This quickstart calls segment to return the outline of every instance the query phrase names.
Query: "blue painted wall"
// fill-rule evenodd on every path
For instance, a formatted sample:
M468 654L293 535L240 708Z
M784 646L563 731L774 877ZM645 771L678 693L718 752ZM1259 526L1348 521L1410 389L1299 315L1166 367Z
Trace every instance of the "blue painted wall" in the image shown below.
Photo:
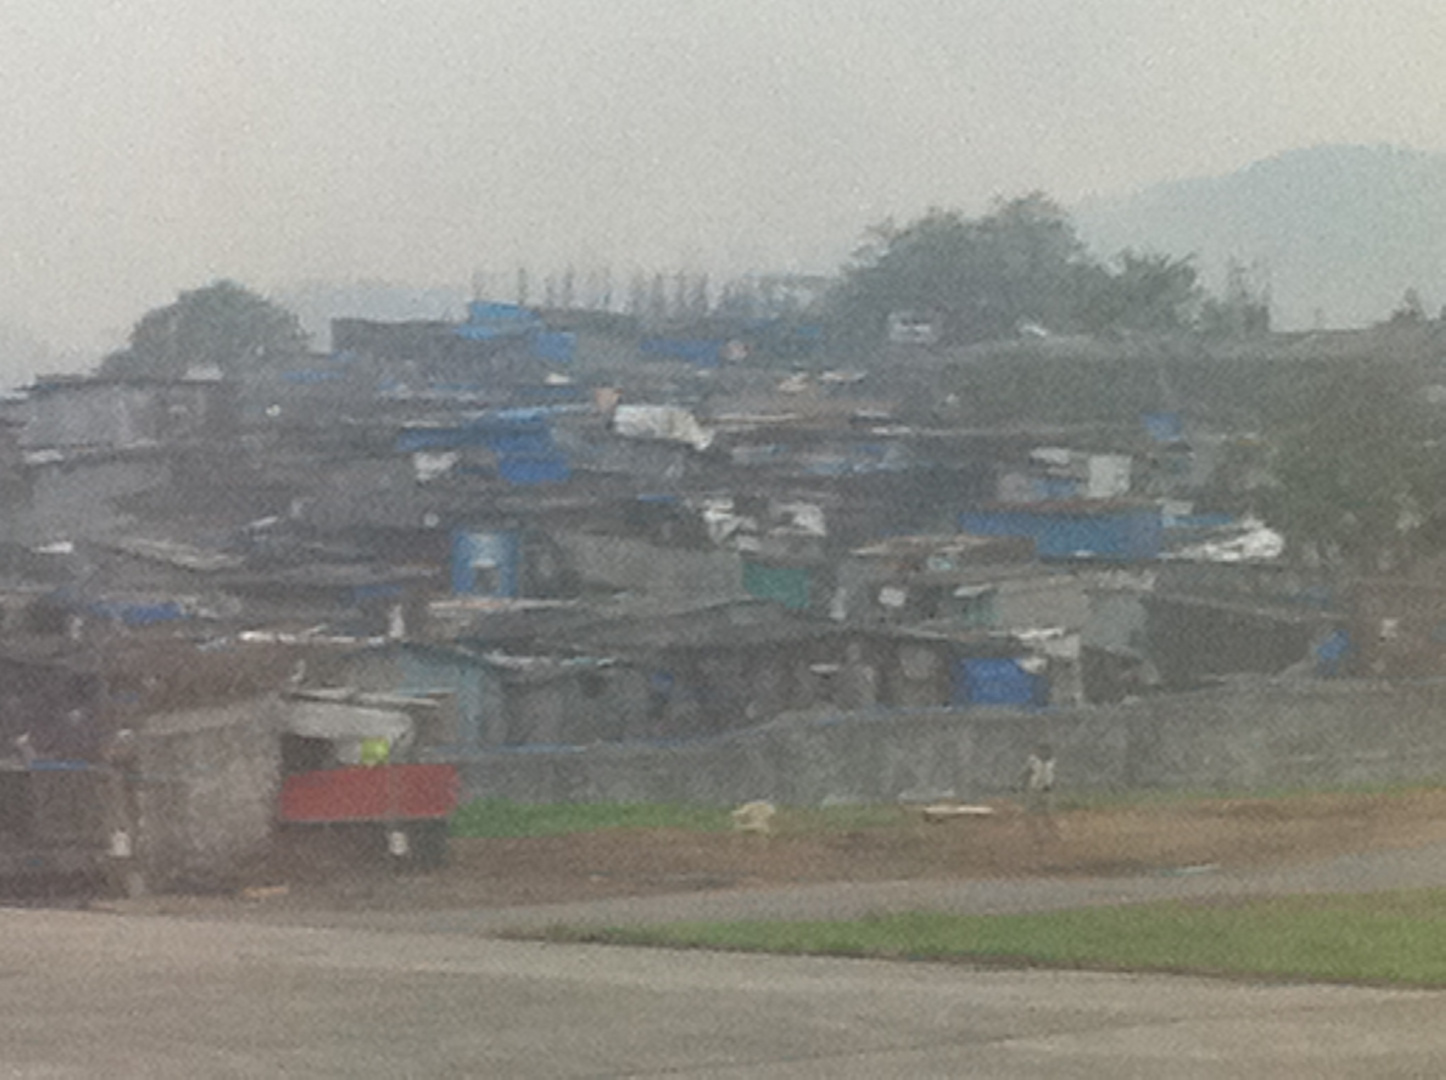
M520 537L514 531L476 531L458 530L453 537L451 576L452 593L460 595L482 595L502 597L517 597L520 591Z
M468 658L449 656L441 652L404 648L401 655L401 684L397 690L404 694L418 694L450 690L455 696L458 718L458 744L464 748L476 748L488 743L488 708L491 695L488 675L482 665Z

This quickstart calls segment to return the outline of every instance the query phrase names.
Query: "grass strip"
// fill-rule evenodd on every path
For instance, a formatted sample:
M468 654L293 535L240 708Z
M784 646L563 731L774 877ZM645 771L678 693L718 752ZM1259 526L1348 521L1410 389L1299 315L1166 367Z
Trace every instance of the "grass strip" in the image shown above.
M1168 972L1446 988L1446 890L1418 890L1349 896L1302 896L1214 904L1177 902L1002 916L960 916L926 913L880 916L848 921L683 923L637 928L555 931L552 937L612 943L839 956L958 961L1044 967Z
M464 805L454 812L451 835L459 837L534 837L625 828L666 828L708 832L732 829L731 809L679 804L631 803L527 804L501 799L479 799ZM842 805L822 808L780 807L773 823L773 832L783 835L801 835L899 826L908 817L895 805Z

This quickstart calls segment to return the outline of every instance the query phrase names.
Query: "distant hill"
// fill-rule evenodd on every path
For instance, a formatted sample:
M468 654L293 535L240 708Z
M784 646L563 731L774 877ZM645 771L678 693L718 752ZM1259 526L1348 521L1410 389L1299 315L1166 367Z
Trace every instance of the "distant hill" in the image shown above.
M1257 279L1270 283L1276 327L1284 329L1361 326L1386 318L1409 288L1417 289L1430 316L1446 305L1446 155L1382 146L1335 145L1292 151L1258 162L1229 175L1158 184L1129 197L1091 201L1073 211L1082 236L1096 254L1112 254L1127 247L1182 255L1195 253L1207 284L1218 289L1231 258L1253 269Z

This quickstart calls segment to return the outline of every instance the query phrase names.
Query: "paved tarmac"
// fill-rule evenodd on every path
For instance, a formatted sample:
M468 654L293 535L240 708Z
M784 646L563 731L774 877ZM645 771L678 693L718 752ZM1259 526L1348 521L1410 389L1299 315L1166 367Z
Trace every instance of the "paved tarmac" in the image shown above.
M1303 985L1256 985L1200 979L978 970L959 966L676 952L504 941L461 934L306 928L92 913L0 910L0 1075L17 1078L408 1077L594 1078L651 1077L871 1080L887 1077L1071 1078L1422 1077L1446 1074L1446 994Z
M490 912L316 915L260 904L222 918L76 912L0 910L0 1076L30 1078L109 1077L652 1077L877 1080L882 1077L1421 1077L1446 1075L1446 993L1164 977L972 969L966 966L639 950L498 940L486 935L562 923L613 924L681 918L828 917L917 908L986 912L1195 897L1446 885L1446 845L1270 871L1219 873L1191 867L1172 875L1112 879L897 883L706 893Z

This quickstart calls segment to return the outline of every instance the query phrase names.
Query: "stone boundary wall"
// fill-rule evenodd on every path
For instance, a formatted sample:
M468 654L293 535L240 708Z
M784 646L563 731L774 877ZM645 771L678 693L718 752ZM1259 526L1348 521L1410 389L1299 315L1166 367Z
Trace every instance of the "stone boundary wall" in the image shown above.
M710 740L676 744L624 743L484 752L461 762L467 797L499 797L525 802L652 801L729 805L760 798L790 805L815 805L826 801L883 802L953 793L963 800L996 797L1013 789L1031 747L1045 739L1054 746L1062 791L1148 789L1256 791L1282 788L1421 781L1446 775L1446 682L1350 681L1258 681L1107 706L1027 711L986 709L860 712L785 716L767 725Z
M699 551L656 546L637 539L570 531L557 531L551 535L572 568L586 581L604 583L616 588L636 590L661 599L682 603L700 604L750 598L742 584L742 560L736 553L717 550Z

